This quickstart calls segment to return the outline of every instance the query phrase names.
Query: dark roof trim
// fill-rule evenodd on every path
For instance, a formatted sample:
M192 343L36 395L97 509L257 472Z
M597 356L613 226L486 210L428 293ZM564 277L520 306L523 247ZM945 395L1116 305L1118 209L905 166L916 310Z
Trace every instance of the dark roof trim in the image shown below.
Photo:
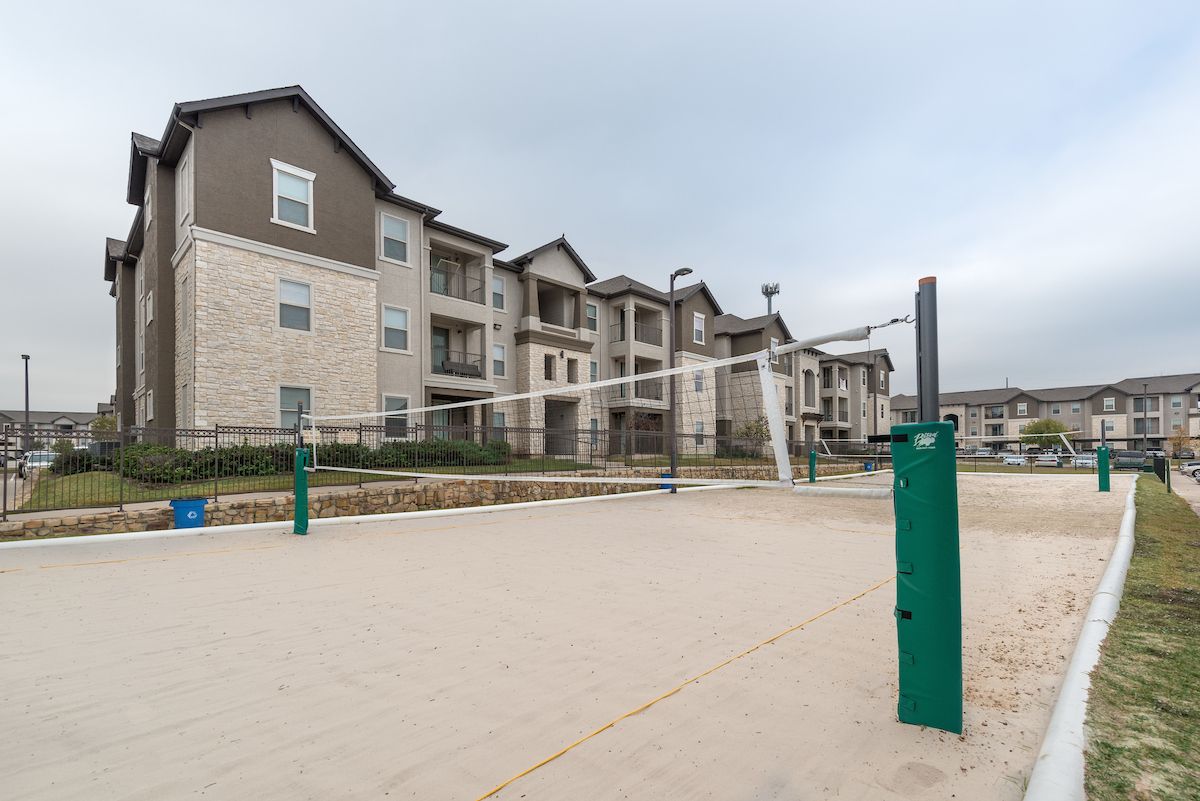
M594 282L598 279L566 239L564 235L538 247L511 260L513 264L524 265L532 261L535 256L551 248L560 248L564 250L583 274L586 283Z
M117 264L126 261L126 242L106 237L105 246L104 269L104 280L111 282L116 281L117 269Z
M409 209L420 213L428 219L433 219L443 212L435 208L392 192L377 191L376 196L383 201Z
M493 257L493 264L494 268L500 268L519 274L522 272L522 268L512 264L511 262L503 260Z
M506 244L456 227L437 220L430 219L425 222L427 228L448 233L490 248L493 253L502 251L508 247Z
M220 110L259 103L290 99L303 105L315 116L334 138L367 171L372 174L378 183L390 191L395 185L366 155L311 97L300 85L175 104L173 118L197 126L201 124L199 117L205 112Z
M720 315L724 313L714 294L703 280L696 284L681 288L677 288L676 293L676 304L680 303L689 299L699 291L706 295L716 314Z

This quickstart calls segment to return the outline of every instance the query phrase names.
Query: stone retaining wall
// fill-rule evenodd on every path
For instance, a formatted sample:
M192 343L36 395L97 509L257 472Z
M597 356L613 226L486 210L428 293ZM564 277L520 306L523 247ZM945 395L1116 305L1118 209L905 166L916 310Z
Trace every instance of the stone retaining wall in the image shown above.
M641 491L652 488L646 485L491 480L487 481L439 481L402 486L350 488L340 488L327 491L309 490L310 518L332 517L468 507ZM8 540L169 529L173 523L173 509L163 508L76 514L0 523L0 541ZM234 499L207 504L206 510L207 524L213 526L290 520L294 501L290 494L275 497L244 500ZM764 480L775 479L774 467L747 466L733 469L682 468L680 477ZM598 477L656 476L657 470L618 469L590 475ZM823 466L817 469L821 475L836 471L832 466Z

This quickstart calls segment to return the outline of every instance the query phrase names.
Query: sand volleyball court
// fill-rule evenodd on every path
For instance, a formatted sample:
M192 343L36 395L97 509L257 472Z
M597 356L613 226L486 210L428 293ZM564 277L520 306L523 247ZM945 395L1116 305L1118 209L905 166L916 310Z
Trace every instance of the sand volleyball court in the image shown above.
M7 799L477 799L561 751L490 797L540 799L1017 799L1033 762L1085 609L1115 541L1129 477L1115 477L1110 495L1096 494L1092 476L980 476L960 479L966 663L966 733L961 737L897 723L892 510L887 501L800 496L769 489L719 490L314 530L312 534L250 533L0 550L4 626L0 630L0 784ZM791 628L791 632L668 694L682 683Z

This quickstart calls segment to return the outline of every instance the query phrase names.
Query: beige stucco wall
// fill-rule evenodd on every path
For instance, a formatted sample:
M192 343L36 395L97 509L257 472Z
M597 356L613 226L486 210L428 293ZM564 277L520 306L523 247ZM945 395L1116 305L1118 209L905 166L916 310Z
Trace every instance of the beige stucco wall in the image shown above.
M192 244L175 267L175 389L175 428L189 428L193 427L194 397L194 379L195 281L195 250Z
M279 385L311 387L316 414L369 412L377 409L376 369L378 302L375 280L211 242L195 242L195 290L200 300L196 307L194 422L198 427L219 424L274 426L279 424ZM311 284L312 332L302 332L277 327L277 280L281 277Z

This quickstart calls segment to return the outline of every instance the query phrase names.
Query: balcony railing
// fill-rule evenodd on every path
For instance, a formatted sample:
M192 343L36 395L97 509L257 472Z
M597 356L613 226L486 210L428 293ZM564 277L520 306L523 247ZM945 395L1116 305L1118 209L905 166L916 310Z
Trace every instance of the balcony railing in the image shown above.
M479 278L460 272L438 267L432 267L430 273L430 291L436 294L462 299L478 303L483 303L482 282Z
M621 342L625 340L625 323L620 322L610 325L610 342Z
M614 400L631 398L660 401L664 398L663 379L656 378L636 381L631 384L621 384L612 388L611 396Z
M849 423L849 415L848 411L838 411L838 422Z
M482 366L482 354L436 348L431 351L431 369L434 374L471 378L483 379Z
M654 345L662 345L663 339L663 331L661 327L655 325L642 323L634 323L633 328L634 341ZM626 340L627 332L627 323L619 322L610 325L610 342L622 342Z
M1004 419L1004 414L1003 409L998 411L987 409L989 410L985 410L984 419Z

